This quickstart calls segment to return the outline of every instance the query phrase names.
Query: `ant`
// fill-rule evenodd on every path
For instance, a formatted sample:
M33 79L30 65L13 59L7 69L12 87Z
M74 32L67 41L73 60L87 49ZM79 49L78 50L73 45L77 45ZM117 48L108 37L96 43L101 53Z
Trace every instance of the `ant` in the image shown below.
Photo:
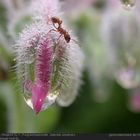
M58 19L60 18L55 17L51 17L51 22L52 22L54 27L56 28L49 31L50 32L51 31L56 31L60 33L60 37L59 38L63 35L65 39L66 42L69 43L71 39L70 35L66 30L62 28L62 20ZM58 24L58 27L55 25ZM55 30L55 29L56 29L57 30Z

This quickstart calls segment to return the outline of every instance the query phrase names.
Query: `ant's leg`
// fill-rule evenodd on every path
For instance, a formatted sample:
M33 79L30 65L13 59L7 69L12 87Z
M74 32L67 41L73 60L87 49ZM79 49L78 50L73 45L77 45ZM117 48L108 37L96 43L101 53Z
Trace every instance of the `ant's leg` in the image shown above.
M57 41L59 41L62 36L62 34L58 37Z
M51 32L53 32L51 31L57 32L57 30L53 29L51 29L47 34L47 35Z
M58 38L57 40L57 44L59 44L60 40L61 36L62 38L62 33Z
M61 35L57 38L57 42L55 42L57 46L59 44L60 40L60 39L62 35ZM54 49L54 53L56 48L56 46Z
M79 42L77 40L73 39L70 39L79 46L80 46Z
M54 29L50 29L46 35L46 36L50 35L48 34L52 32L52 31L57 32L58 32L58 31ZM52 40L52 39L51 38L51 40Z

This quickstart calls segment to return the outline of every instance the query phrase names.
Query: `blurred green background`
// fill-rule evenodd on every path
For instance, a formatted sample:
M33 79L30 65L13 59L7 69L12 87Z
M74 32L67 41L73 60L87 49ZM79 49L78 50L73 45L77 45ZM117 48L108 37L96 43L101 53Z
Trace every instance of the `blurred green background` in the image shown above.
M24 101L23 97L18 85L14 68L15 63L14 56L11 52L11 48L14 43L14 38L9 32L7 27L11 24L6 13L10 11L4 4L1 0L0 1L0 133L7 132L17 133L22 132L27 132L50 133L54 132L89 133L131 132L140 132L140 112L133 112L129 107L129 97L130 91L124 89L116 82L112 76L108 76L107 70L108 64L106 60L105 48L100 34L100 30L102 14L104 10L104 1L100 0L94 5L89 4L85 10L79 8L77 16L72 16L74 15L66 12L66 16L70 25L75 31L79 39L82 48L85 53L87 62L83 74L83 84L79 90L79 94L74 103L70 106L65 108L60 107L56 104L53 105L48 109L44 111L37 115L28 107ZM29 18L25 16L18 21L14 22L13 29L17 33L22 29L25 24L29 22Z

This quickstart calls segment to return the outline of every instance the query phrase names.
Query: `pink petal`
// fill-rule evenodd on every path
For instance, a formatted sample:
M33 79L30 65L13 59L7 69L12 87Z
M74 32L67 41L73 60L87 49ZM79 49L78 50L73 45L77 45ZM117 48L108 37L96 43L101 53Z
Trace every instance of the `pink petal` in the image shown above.
M38 51L36 63L35 70L35 77L36 81L35 85L32 86L32 100L33 108L36 113L39 113L41 110L46 97L50 86L50 82L48 81L50 81L52 64L51 61L52 61L52 57L53 51L52 53L52 48L49 47L49 43L48 40L44 40L46 41L43 41L40 45L39 51Z
M41 110L44 102L47 94L48 92L48 88L42 84L35 84L32 88L32 98L33 108L36 113L39 113Z

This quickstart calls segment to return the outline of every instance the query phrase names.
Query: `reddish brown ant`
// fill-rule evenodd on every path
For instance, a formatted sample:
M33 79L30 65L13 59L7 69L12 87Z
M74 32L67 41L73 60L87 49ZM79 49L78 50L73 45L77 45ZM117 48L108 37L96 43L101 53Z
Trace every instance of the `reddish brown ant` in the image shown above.
M71 39L70 34L64 29L63 29L61 25L62 25L62 20L60 20L60 19L56 17L52 17L51 19L51 23L52 22L54 27L55 27L56 30L53 29L48 32L52 31L56 31L60 33L60 37L59 38L63 35L65 39L66 42L69 43ZM58 24L58 27L55 25Z

